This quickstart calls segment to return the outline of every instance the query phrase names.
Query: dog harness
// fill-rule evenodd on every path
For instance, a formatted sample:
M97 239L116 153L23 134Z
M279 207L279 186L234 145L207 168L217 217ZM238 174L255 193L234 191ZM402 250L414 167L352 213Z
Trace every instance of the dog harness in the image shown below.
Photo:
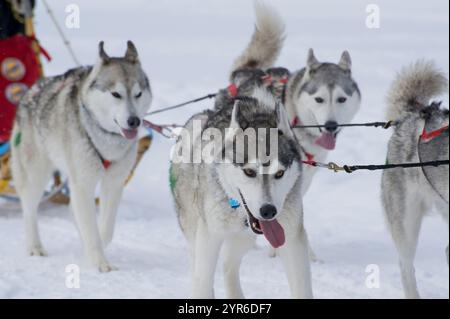
M95 145L87 131L86 134L86 135L90 144L97 154L105 170L107 170L110 166L112 163L111 161L104 158L95 146ZM83 103L81 105L83 109L87 112L88 116L92 117L91 113L90 112ZM102 129L104 128L99 127ZM108 133L110 133L109 131Z
M423 131L420 137L420 141L423 142L428 142L439 136L447 130L448 130L449 126L449 125L443 127L431 132L427 132L426 129L426 127L424 127Z
M287 84L289 81L289 77L285 76L279 79L274 79L273 75L267 74L260 78L265 86L278 86L276 85L282 86L282 93L281 100L284 104L285 101L286 89ZM229 92L230 97L235 98L238 96L238 88L236 84L232 83L227 88L228 94Z
M302 147L301 148L302 152L305 154L306 158L306 160L303 160L302 163L308 165L312 166L316 166L317 164L317 162L315 160L315 155L308 152ZM296 116L293 120L291 124L292 127L294 127L300 124L300 121L298 117Z
M421 154L420 149L420 144L423 143L427 143L431 141L440 136L449 129L449 125L444 126L436 130L429 132L426 131L426 124L425 122L422 134L420 135L418 149L419 147L418 154L420 162L422 162ZM433 183L426 170L422 166L422 171L426 179L431 187L442 200L448 204L448 199L446 199L443 195L436 187Z
M104 158L103 157L97 149L93 143L92 139L91 138L87 133L86 131L86 135L91 145L97 154L105 170L107 170L110 166L112 163L112 162Z

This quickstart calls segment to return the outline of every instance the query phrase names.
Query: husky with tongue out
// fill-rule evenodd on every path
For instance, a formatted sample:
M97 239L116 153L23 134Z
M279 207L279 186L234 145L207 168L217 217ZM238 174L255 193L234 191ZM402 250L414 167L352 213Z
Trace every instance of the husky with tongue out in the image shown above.
M38 233L37 216L38 205L44 190L54 170L59 170L68 176L71 193L70 202L86 253L92 264L101 272L108 272L115 269L105 257L104 248L112 239L116 215L124 184L136 160L138 144L137 135L143 117L150 107L152 97L149 81L141 65L136 47L129 41L124 57L111 57L106 53L102 41L99 46L97 62L94 66L77 68L58 76L42 79L29 90L19 105L13 131L12 170L15 185L21 201L26 229L27 253L31 256L42 256L46 255ZM96 185L101 182L99 227L97 227L95 196Z
M221 249L223 253L227 297L235 299L243 298L239 275L240 265L245 254L254 247L256 238L260 236L278 251L285 267L293 298L313 298L307 237L303 224L303 215L301 189L302 185L302 151L291 128L287 113L279 98L260 81L265 75L243 70L244 61L252 60L252 67L261 68L272 63L281 49L284 30L278 16L273 14L273 10L259 2L256 6L257 20L257 29L251 44L233 67L231 78L234 89L223 90L217 95L214 109L196 115L189 120L174 149L170 174L170 182L178 214L179 223L187 239L190 251L193 287L192 294L194 298L214 298L214 282L215 272ZM215 151L211 151L210 142L212 136Z
M174 149L170 174L170 180L180 225L188 241L192 263L193 298L213 298L214 275L220 252L223 246L225 278L228 298L243 298L239 275L239 270L242 259L249 249L254 248L256 237L261 236L273 247L278 249L286 270L293 297L300 298L311 298L312 294L307 237L303 225L301 187L302 175L301 152L289 122L284 106L262 87L256 87L250 96L240 96L212 110L196 115L189 120ZM196 162L196 154L202 154L200 160ZM212 135L214 150L210 148Z
M302 125L325 125L325 128L293 129L302 147L303 152L308 158L321 163L326 160L328 152L335 149L340 129L337 124L350 123L360 108L361 96L358 86L352 76L351 70L352 66L351 58L347 50L343 53L339 62L335 64L319 62L312 49L308 52L307 66L291 76L286 88L285 105L293 126ZM305 167L303 190L305 194L311 183L312 179L317 169L310 167Z

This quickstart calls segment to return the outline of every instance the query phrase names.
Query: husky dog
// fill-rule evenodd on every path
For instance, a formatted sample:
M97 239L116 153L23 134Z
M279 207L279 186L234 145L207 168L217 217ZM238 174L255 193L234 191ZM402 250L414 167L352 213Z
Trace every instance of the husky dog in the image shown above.
M397 121L394 133L390 140L389 145L387 159L389 163L423 162L449 159L449 111L442 109L435 103L428 107L430 100L446 92L447 88L447 80L443 73L437 69L432 62L421 61L401 71L391 88L388 97L388 118ZM403 287L407 298L419 298L413 264L415 256L419 233L423 217L434 206L442 215L447 224L449 219L449 167L445 166L407 169L396 169L384 171L382 178L382 199L386 215L388 227L391 233L399 253ZM446 251L448 260L448 246Z
M352 61L349 53L344 51L338 64L319 62L315 56L313 50L309 50L306 67L292 74L288 70L281 68L272 68L280 53L285 39L284 24L277 12L260 2L256 2L255 8L257 21L256 28L250 43L244 53L235 61L234 66L235 73L239 72L245 74L252 70L267 73L276 80L270 83L285 83L281 80L288 79L281 94L278 87L269 88L275 96L281 97L287 110L292 126L301 125L326 125L325 129L318 128L294 129L295 134L300 144L303 157L309 161L325 162L329 151L334 149L336 145L336 139L341 130L337 125L350 122L359 110L361 102L361 94L357 84L352 77ZM302 194L305 195L311 184L313 176L317 172L316 168L308 165L303 168ZM318 261L312 249L310 249L311 260ZM271 250L270 255L275 256L275 251ZM243 78L247 80L248 76Z
M73 69L63 75L44 79L32 87L23 99L18 109L13 131L12 170L15 186L20 197L24 216L26 231L27 251L32 256L46 256L39 236L37 221L37 209L44 189L54 169L60 170L68 176L71 193L71 205L85 249L90 261L103 273L116 269L105 258L103 246L112 240L116 214L124 183L136 159L138 129L152 99L149 81L140 64L137 50L132 42L128 42L128 47L124 58L109 57L105 51L101 42L99 46L99 57L95 66ZM95 190L99 181L101 184L99 228L97 224L95 198Z
M361 101L361 95L357 84L352 77L351 71L352 65L350 54L345 50L338 64L328 63L322 63L317 60L312 49L310 48L306 67L292 75L286 88L286 107L293 125L326 125L325 129L317 128L295 129L295 133L302 146L303 151L307 158L320 162L324 162L329 151L335 149L337 136L341 131L338 125L351 122L360 107ZM305 167L303 192L306 193L317 170L313 167Z
M350 122L359 110L361 102L361 95L357 84L352 77L352 63L350 55L347 51L343 52L339 63L322 63L318 61L312 49L309 52L306 67L290 75L283 98L292 125L327 125L325 129L314 128L302 129L295 129L294 131L301 145L305 157L321 162L326 160L327 153L335 148L337 136L341 131L337 125ZM266 71L273 66L281 51L285 37L284 32L284 25L277 12L261 3L256 2L256 9L257 25L251 41L246 50L236 61L234 65L234 70L259 69ZM304 194L308 190L313 176L318 169L311 167L305 167L302 187Z
M279 248L279 254L284 262L293 296L299 298L312 298L311 279L308 256L308 246L306 234L303 228L302 201L300 194L301 182L301 156L284 107L262 88L256 88L250 97L238 98L234 104L225 105L214 111L207 111L193 117L185 127L191 137L190 149L180 138L176 147L179 152L196 152L202 145L201 141L209 128L219 129L224 140L223 145L230 145L235 140L242 140L247 136L247 147L242 154L235 148L226 147L217 151L218 157L225 156L225 161L218 160L213 163L171 163L171 183L180 225L188 241L192 263L193 291L193 298L214 298L213 288L215 271L221 247L224 246L225 277L228 297L234 299L243 298L239 277L239 271L241 260L249 249L253 247L257 235L263 235L274 248ZM256 135L246 134L248 129L261 129L273 128L278 130L277 138L278 150L275 155L272 150L268 162L262 161L259 153L255 156L248 150L266 136L258 130ZM195 136L194 121L200 121L201 133ZM238 162L235 158L244 158L244 162Z
M312 291L307 239L303 224L302 199L300 195L302 175L301 153L284 107L265 87L252 85L248 87L244 97L238 97L234 99L218 98L215 109L196 115L186 124L185 129L190 137L189 144L181 139L177 142L175 153L184 152L196 153L198 149L205 150L201 142L208 130L212 128L219 130L224 147L216 151L215 161L208 163L203 159L200 163L172 162L170 179L180 225L188 241L190 253L193 285L192 294L194 298L214 298L214 275L220 252L223 245L225 278L228 298L237 299L244 298L239 277L240 264L247 251L253 247L257 235L263 235L274 248L279 248L279 253L284 263L292 294L295 298L312 298ZM277 153L271 151L268 159L263 159L259 151L252 155L249 149L267 136L267 131L260 132L260 128L276 130L275 139L278 149ZM259 20L261 30L273 30L272 25L278 25L278 21L266 11L258 12L267 19ZM235 140L244 140L247 136L246 148L242 150L226 145L234 145ZM256 40L268 43L274 34L270 32L271 38L260 38ZM256 129L256 135L246 134L248 129ZM201 129L196 133L195 122L201 123ZM274 140L270 139L269 148L272 148ZM232 74L232 82L238 81ZM255 49L255 54L264 53ZM242 163L236 158L243 158ZM279 39L278 35L272 39Z

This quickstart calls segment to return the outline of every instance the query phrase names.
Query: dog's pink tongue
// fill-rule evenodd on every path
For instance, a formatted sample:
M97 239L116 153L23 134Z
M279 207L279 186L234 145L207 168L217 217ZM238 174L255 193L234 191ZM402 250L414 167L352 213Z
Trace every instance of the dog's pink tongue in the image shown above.
M132 130L122 129L123 134L125 137L126 138L131 140L132 139L136 138L137 134L138 134L138 130Z
M274 248L278 248L284 245L285 243L285 234L284 230L277 220L272 220L274 221L260 221L260 224L264 235L269 242Z
M336 138L334 134L332 133L327 132L323 133L321 137L320 137L314 142L318 145L328 150L334 150L336 146Z

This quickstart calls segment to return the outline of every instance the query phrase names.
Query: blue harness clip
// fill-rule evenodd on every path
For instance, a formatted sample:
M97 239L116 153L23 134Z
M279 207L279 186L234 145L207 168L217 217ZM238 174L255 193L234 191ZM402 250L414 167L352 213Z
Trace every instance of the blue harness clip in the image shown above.
M239 201L233 198L231 198L230 200L229 198L229 202L228 200L230 206L232 209L236 209L240 207L240 205Z

